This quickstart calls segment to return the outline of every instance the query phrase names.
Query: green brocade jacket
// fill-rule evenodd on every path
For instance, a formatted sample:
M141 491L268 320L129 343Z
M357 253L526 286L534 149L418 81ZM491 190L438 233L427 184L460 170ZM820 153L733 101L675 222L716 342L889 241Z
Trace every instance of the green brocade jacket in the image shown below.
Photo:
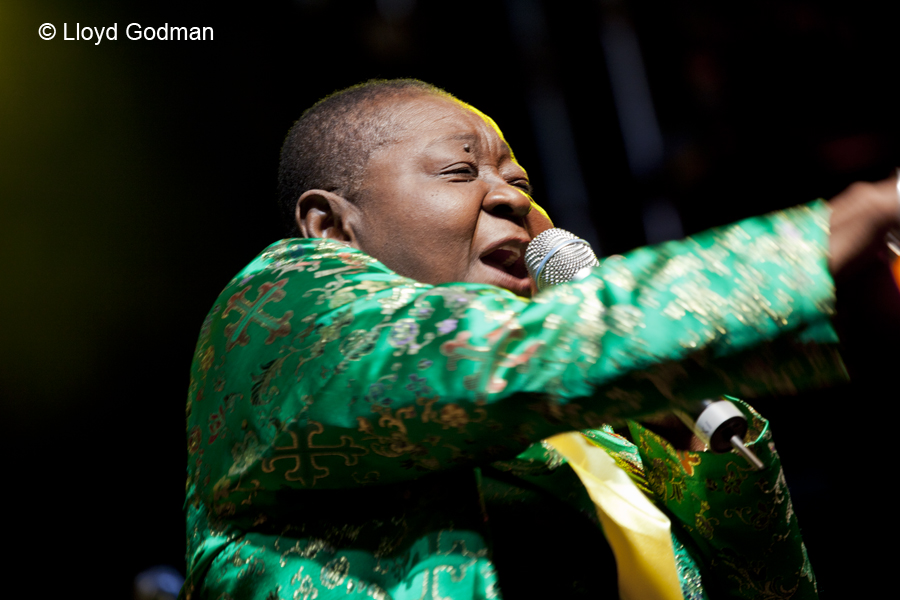
M724 394L788 393L845 378L831 324L833 288L826 262L828 208L819 202L604 260L587 279L553 288L529 300L493 286L477 284L427 285L399 276L368 255L324 239L287 239L271 245L228 284L203 323L193 363L187 409L189 458L186 503L188 572L182 598L285 600L357 597L420 599L617 597L615 566L587 493L565 460L540 440L576 429L610 453L669 518L684 598L812 598L817 593L768 424L743 404L752 426L746 440L768 467L755 473L739 455L679 452L631 419ZM615 434L607 422L630 430L630 440Z

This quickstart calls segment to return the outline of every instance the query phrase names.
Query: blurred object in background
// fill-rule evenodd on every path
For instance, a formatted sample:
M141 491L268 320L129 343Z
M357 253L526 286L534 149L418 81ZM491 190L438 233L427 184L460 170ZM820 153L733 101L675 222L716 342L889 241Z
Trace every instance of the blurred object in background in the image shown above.
M177 597L184 580L179 571L169 566L162 565L152 567L141 572L134 578L134 600L173 600Z

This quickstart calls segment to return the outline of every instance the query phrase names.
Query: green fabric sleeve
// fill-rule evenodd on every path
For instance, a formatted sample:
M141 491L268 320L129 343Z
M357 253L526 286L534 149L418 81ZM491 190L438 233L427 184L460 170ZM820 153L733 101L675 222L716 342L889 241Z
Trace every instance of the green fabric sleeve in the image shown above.
M189 497L200 499L220 517L275 504L279 488L330 489L396 482L438 470L513 458L532 443L556 433L644 415L695 399L730 393L746 397L823 383L844 376L830 323L834 293L826 262L828 209L821 203L749 220L690 238L607 258L587 279L551 289L528 300L491 286L471 284L424 285L399 276L365 254L326 240L284 240L269 247L226 287L204 322L192 367L188 407Z
M674 533L701 567L703 590L712 598L756 599L764 597L814 600L818 597L815 580L807 555L768 422L743 402L729 398L747 416L749 429L744 441L766 467L756 472L744 458L733 452L724 453L677 451L667 441L633 421L628 424L641 457L650 495L670 516Z

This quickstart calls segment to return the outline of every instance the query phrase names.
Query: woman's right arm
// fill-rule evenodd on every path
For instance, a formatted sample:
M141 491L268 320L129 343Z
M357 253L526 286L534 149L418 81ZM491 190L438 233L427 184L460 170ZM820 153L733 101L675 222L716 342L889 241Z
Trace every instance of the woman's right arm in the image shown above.
M219 511L233 511L283 487L318 489L349 487L414 478L431 471L513 457L531 443L560 432L653 413L690 400L729 393L745 397L829 382L844 376L830 323L833 295L826 254L828 209L821 202L714 230L701 235L605 260L586 281L559 286L529 301L494 287L470 284L427 286L398 276L364 254L322 240L288 240L272 246L233 280L207 317L197 348L188 407L191 478L205 502Z

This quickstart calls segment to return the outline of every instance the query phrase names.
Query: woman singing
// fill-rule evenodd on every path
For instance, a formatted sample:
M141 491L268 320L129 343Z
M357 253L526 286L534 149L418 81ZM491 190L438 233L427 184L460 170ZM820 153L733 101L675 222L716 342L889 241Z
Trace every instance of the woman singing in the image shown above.
M291 236L268 247L227 285L203 323L193 363L188 404L188 575L183 598L279 599L378 598L720 598L815 598L816 588L768 426L751 408L739 403L751 426L745 440L766 466L757 472L738 454L714 454L656 434L637 422L705 398L791 392L845 378L833 328L833 276L873 255L871 250L898 221L896 181L856 185L829 202L817 202L605 260L586 278L535 294L522 260L527 244L551 223L531 197L529 180L496 124L483 113L430 85L414 80L372 81L331 95L307 110L288 135L280 162L280 198ZM620 544L608 520L563 445L575 444L587 461L606 460L664 522L651 550Z

